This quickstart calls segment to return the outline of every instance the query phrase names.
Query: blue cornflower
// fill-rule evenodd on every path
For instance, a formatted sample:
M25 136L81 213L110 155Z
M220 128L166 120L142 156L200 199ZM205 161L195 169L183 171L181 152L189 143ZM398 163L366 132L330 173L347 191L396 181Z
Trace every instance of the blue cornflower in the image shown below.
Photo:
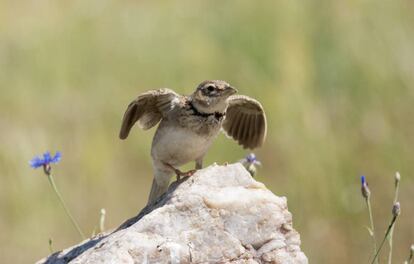
M261 165L261 162L257 160L256 155L253 153L251 153L247 155L245 159L247 162L247 163L255 165Z
M52 158L52 156L49 151L48 151L43 154L43 157L39 156L34 157L29 163L31 167L35 169L41 167L46 167L50 165L52 163L58 163L61 159L61 153L58 151Z
M366 181L365 176L361 176L361 185L365 185L366 183Z
M361 190L362 196L366 199L368 199L370 195L370 192L367 181L366 182L365 176L361 176Z
M70 220L79 233L83 240L84 239L85 239L84 233L83 233L78 224L70 212L65 203L54 181L53 176L51 172L52 168L51 167L51 163L58 163L61 159L61 154L58 150L53 157L49 151L48 151L43 154L43 156L37 156L32 159L29 163L32 168L36 169L42 167L43 167L44 173L46 174L50 184L54 191L58 199L65 211Z
M256 169L255 165L261 165L261 162L257 160L256 155L253 153L249 153L244 159L240 160L240 162L247 170L253 177L256 173L257 169Z

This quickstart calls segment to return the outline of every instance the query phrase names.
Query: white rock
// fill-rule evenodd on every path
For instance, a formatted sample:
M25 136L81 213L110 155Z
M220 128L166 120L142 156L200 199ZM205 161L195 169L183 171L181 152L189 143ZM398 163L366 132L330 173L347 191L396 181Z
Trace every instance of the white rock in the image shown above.
M54 254L37 263L173 263L308 263L306 256L300 251L300 235L292 228L292 215L288 212L286 199L275 196L261 183L254 180L240 163L226 166L215 165L199 171L193 177L172 184L168 192L156 203L146 208L136 217L129 220L115 231L101 235L72 248Z

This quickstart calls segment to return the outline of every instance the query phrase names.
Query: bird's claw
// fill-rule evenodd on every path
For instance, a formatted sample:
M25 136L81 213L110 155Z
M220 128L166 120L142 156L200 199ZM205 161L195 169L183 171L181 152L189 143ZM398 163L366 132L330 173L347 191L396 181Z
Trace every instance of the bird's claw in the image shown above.
M173 170L177 177L177 181L180 181L182 176L183 177L185 178L188 177L193 176L197 170L192 170L185 172L183 172L171 165L167 163L164 163L166 166Z
M177 176L177 181L181 180L181 177L185 177L184 178L193 176L196 172L198 170L192 170L185 172L181 172L180 170L176 169L175 168L175 172Z

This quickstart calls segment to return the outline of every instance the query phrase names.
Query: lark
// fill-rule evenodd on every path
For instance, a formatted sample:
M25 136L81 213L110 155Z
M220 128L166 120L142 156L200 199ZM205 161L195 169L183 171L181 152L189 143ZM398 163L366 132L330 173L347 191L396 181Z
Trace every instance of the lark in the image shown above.
M238 91L224 80L209 80L201 83L191 95L187 96L180 95L172 90L166 88L148 91L140 95L129 104L123 117L119 138L126 139L135 123L143 130L147 130L159 124L152 142L151 154L153 163L154 177L149 197L148 204L153 203L168 189L171 178L175 173L177 177L184 176L190 176L197 170L203 168L203 158L220 132L223 131L228 137L232 138L245 148L253 149L261 146L266 138L267 125L265 112L261 104L256 100L247 96L235 95ZM195 160L195 169L188 172L180 172L179 167Z

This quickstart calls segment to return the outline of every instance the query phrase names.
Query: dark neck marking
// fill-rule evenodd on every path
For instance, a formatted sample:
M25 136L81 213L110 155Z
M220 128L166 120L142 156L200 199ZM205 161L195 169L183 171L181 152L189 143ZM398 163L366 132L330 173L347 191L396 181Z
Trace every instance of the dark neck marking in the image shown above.
M218 120L222 119L225 115L225 113L216 112L212 113L204 113L197 110L195 106L194 106L192 101L190 101L189 104L190 108L194 113L195 115L200 116L206 118L213 116Z

